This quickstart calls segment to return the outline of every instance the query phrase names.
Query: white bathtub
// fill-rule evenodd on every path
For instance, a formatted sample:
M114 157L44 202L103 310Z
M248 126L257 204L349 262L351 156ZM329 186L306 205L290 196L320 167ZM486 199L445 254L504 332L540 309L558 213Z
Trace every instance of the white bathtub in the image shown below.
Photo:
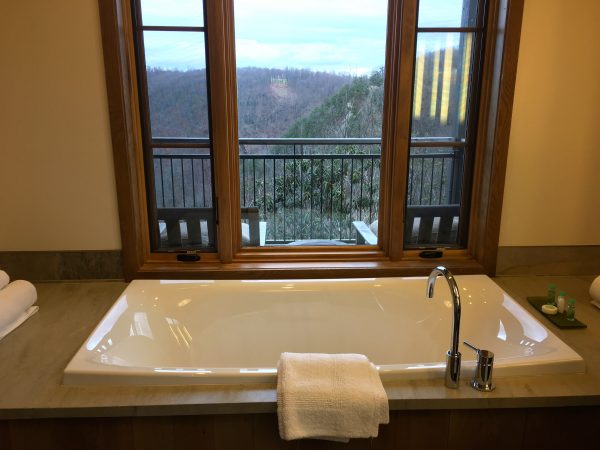
M434 299L426 299L426 278L385 278L340 280L180 281L135 280L130 284L102 320L65 369L64 384L206 384L272 382L276 380L276 364L281 352L363 353L377 365L383 380L404 379L443 378L446 351L450 348L452 308L448 285L441 276L437 282ZM460 338L495 353L494 377L513 375L584 372L584 360L511 298L486 275L456 276L462 299L462 318ZM463 358L463 378L468 377L474 364L474 353L461 343Z

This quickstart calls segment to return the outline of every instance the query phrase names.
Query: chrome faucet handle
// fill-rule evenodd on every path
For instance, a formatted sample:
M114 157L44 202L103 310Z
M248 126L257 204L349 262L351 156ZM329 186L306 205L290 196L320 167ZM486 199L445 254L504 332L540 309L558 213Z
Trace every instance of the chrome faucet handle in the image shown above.
M488 350L479 349L468 342L464 341L465 344L477 353L477 363L474 376L470 383L471 387L477 390L487 392L493 391L495 387L492 381L492 375L493 369L494 353Z

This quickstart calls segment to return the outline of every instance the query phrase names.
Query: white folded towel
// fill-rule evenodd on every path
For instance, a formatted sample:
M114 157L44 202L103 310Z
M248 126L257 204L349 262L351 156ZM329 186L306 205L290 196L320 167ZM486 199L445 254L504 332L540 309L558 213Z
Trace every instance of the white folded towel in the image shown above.
M5 271L1 270L0 271L0 289L2 289L8 285L10 281L10 279L8 275Z
M346 440L350 438L377 437L379 425L389 423L389 413L388 400L377 370L364 355L350 354L282 353L278 366L277 400L280 437L285 440L308 438L335 440Z
M38 309L30 309L37 299L37 292L35 287L30 282L23 280L17 280L12 282L3 289L0 290L0 334L2 337L15 328Z
M589 293L592 299L592 304L593 304L599 308L600 308L600 276L599 276L595 278L595 279L592 283L589 290Z

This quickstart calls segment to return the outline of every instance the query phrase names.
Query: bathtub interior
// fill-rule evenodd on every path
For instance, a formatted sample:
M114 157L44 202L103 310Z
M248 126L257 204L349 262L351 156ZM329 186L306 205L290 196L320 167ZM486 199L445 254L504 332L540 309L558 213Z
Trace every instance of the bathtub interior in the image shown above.
M209 281L189 281L185 282L138 280L131 283L79 351L65 373L79 375L108 373L112 376L138 374L174 374L178 376L218 373L239 376L250 373L274 374L279 355L284 352L359 353L367 355L386 377L441 377L445 353L449 349L452 320L451 297L446 283L440 278L433 300L425 298L425 278L380 278L355 280ZM462 306L461 339L495 352L496 374L522 373L525 368L537 366L537 370L582 371L583 360L488 278L484 276L458 276L457 280L461 293ZM475 354L462 345L464 366L473 365Z

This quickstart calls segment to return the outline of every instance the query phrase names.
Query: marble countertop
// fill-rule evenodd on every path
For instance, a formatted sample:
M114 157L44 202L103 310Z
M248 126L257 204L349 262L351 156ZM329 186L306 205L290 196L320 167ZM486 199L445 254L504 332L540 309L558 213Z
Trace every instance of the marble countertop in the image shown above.
M37 283L39 312L0 342L0 419L56 417L133 416L273 412L277 409L275 385L211 386L66 386L61 384L64 368L104 314L127 285L123 281ZM584 358L587 373L577 374L501 377L495 377L496 390L491 393L481 393L468 387L468 377L464 376L459 390L445 389L442 380L399 381L384 384L393 409L513 408L518 407L600 405L600 310L591 305L588 290L592 277L528 277L497 277L496 282L535 315L539 314L524 300L527 295L543 294L549 282L578 299L577 317L589 326L585 329L560 330L542 318L543 323Z

